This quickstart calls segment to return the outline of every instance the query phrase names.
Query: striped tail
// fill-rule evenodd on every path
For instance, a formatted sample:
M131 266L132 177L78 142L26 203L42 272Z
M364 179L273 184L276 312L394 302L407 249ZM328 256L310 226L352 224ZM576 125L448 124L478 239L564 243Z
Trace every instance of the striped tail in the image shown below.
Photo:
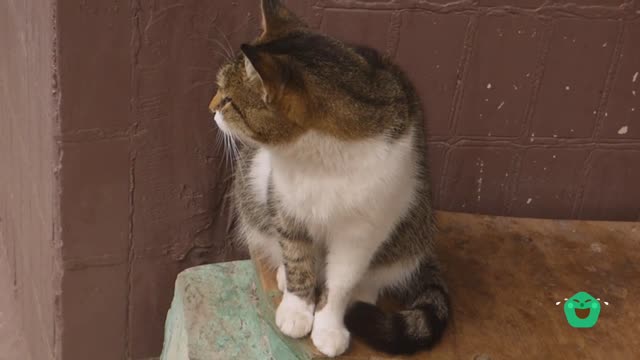
M449 316L449 297L446 289L443 284L430 283L432 284L422 284L420 294L415 295L409 302L407 310L391 313L387 313L375 305L362 302L357 302L349 308L345 317L345 324L347 328L353 335L362 339L370 346L380 351L395 354L410 354L433 347L441 338L447 325Z

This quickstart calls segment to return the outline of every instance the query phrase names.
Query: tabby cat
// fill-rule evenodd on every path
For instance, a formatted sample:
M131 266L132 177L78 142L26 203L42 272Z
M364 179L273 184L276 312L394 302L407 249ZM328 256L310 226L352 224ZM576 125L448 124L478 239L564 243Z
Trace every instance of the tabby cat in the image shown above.
M330 37L314 32L277 0L262 0L262 34L251 43L242 45L240 54L219 70L217 81L218 91L209 106L218 127L224 134L245 144L236 160L233 193L240 234L255 255L265 257L277 272L277 279L284 296L276 311L276 324L284 334L297 339L310 334L314 345L324 354L331 357L339 355L348 348L350 334L360 337L375 348L392 353L410 353L432 346L441 338L449 316L449 299L433 249L435 227L426 165L422 110L414 88L400 69L376 51L365 47L347 45ZM392 293L405 304L406 310L395 313L384 312L374 304L382 293Z

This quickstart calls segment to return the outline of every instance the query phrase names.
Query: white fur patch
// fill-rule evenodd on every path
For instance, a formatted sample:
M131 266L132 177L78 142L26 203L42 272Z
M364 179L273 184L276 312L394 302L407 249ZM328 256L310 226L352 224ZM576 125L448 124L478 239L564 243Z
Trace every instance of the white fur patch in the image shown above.
M371 304L375 304L380 293L387 289L393 288L400 289L407 285L417 267L420 263L418 257L416 259L409 261L394 263L390 265L367 271L351 294L351 302L360 301Z
M316 245L326 248L326 260L316 262L326 264L326 269L317 275L325 275L329 294L326 306L309 320L309 309L314 307L286 292L276 314L276 323L283 333L293 337L305 336L313 323L312 342L324 354L332 357L342 354L349 345L349 334L343 323L344 312L353 295L373 302L378 292L384 288L402 284L416 267L414 263L393 265L387 269L373 272L367 270L376 251L388 238L394 227L407 211L415 199L417 184L417 156L413 142L413 131L409 131L403 138L392 142L382 137L372 138L359 141L344 141L310 130L293 144L264 148L254 158L251 171L251 185L258 199L266 201L268 178L272 176L273 188L282 204L282 210L305 224ZM250 242L265 241L264 252L273 258L274 268L282 258L277 241L254 235ZM283 288L286 276L278 270L279 287Z
M315 316L311 338L313 343L320 352L327 356L332 357L340 355L346 351L349 345L350 335L343 323L342 318L336 318L329 308L325 307L320 311L315 314Z
M308 335L311 330L314 319L313 313L315 305L312 303L307 303L294 294L287 292L285 292L276 312L276 324L282 333L293 338L299 338Z
M269 152L264 149L260 149L254 157L249 176L252 187L257 196L257 198L261 204L265 204L267 201L268 183L271 170L271 161Z
M368 271L365 279L375 287L381 290L392 288L401 288L406 285L411 278L420 263L420 259L416 258L411 261L400 262L391 264L391 265Z
M224 119L224 115L220 111L216 111L214 117L214 119L219 129L225 133L230 134L230 130Z
M278 268L277 270L276 277L277 285L279 290L284 293L286 288L286 272L284 265L281 264Z
M353 142L344 142L331 137L314 132L309 132L292 145L271 151L271 159L274 188L282 200L282 204L297 218L308 224L317 224L327 229L341 230L335 228L336 222L341 222L345 217L358 216L373 224L379 224L381 219L386 226L389 218L394 223L404 213L413 199L416 182L415 156L411 142L412 138L411 134L395 143L388 143L382 137Z

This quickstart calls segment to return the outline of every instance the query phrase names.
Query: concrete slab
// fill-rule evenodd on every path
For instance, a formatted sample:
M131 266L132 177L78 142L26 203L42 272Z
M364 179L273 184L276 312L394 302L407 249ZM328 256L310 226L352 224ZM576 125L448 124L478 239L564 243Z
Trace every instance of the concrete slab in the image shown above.
M437 246L453 298L453 320L441 344L431 351L403 359L426 359L434 360L457 359L640 359L640 311L636 308L640 300L640 223L534 220L446 213L439 213L440 229ZM274 324L274 312L280 298L273 273L257 262L257 279L250 262L237 262L190 269L178 278L174 302L167 325L167 336L164 360L183 360L188 352L190 359L323 359L308 339L294 340L281 336ZM579 291L586 291L600 300L601 312L598 322L591 328L575 328L569 325L563 309L565 301ZM343 359L391 359L395 357L376 352L355 339Z

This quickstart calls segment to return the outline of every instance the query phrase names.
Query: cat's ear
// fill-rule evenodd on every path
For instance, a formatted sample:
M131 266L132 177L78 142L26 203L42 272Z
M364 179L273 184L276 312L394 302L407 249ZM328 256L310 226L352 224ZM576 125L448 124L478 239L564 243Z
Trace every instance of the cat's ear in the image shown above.
M244 55L244 65L247 78L250 81L258 81L263 91L263 101L267 104L271 104L281 96L291 76L291 72L283 62L272 55L261 51L259 47L246 44L241 44L241 50Z
M296 15L283 5L280 0L262 0L261 4L262 14L262 23L263 37L274 37L279 36L287 32L300 28L305 27L304 23L297 18Z

